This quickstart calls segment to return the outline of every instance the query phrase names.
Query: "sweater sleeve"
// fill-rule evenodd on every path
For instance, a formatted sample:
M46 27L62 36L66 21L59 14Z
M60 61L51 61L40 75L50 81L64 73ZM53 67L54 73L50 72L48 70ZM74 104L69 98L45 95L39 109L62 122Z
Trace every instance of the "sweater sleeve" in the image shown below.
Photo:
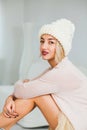
M69 67L66 68L65 66L63 67L57 68L53 68L53 69L45 73L45 74L38 78L34 80L24 83L22 81L18 81L15 85L14 92L14 96L18 98L25 98L23 99L31 98L39 96L48 94L59 93L64 91L64 92L68 90L68 91L72 91L73 88L77 88L79 84L79 80L77 80L77 77L71 73L69 69L68 69Z
M35 78L35 79L28 82L23 83L23 82L24 81L20 80L16 82L14 87L14 91L13 93L15 97L19 98L28 99L26 98L31 98L39 96L48 94L55 93L59 91L59 87L57 87L55 83L53 83L55 82L50 80L50 79L52 76L54 80L54 77L53 72L55 75L55 72L53 70L49 69L47 71L37 78Z

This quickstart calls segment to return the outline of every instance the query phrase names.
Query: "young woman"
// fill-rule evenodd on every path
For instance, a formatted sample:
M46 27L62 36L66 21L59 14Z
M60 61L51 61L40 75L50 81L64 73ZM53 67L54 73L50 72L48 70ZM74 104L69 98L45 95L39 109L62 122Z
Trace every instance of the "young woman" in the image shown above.
M48 61L51 67L45 71L42 75L30 81L25 80L23 81L18 81L15 85L15 87L13 95L9 96L6 101L4 106L3 111L0 115L0 128L4 128L5 130L9 130L16 122L22 118L27 114L33 110L36 106L38 106L48 122L50 127L48 128L51 130L87 130L87 78L70 62L67 56L71 48L72 44L72 40L75 28L73 23L70 21L66 19L61 19L49 24L45 25L44 24L40 30L39 34L40 42L40 52L43 59Z

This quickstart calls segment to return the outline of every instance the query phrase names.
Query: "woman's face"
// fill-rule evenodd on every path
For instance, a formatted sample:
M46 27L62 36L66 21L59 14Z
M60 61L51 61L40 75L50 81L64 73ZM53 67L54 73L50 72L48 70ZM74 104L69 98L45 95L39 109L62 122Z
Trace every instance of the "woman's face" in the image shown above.
M54 60L55 59L56 47L57 40L52 36L47 34L45 34L41 36L40 41L40 49L41 55L44 60L49 60L47 61Z

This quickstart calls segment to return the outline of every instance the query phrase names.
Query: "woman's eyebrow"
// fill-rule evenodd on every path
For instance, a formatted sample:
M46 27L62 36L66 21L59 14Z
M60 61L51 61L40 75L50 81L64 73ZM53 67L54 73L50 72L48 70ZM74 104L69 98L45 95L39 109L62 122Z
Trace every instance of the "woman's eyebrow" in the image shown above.
M44 39L42 36L40 39Z

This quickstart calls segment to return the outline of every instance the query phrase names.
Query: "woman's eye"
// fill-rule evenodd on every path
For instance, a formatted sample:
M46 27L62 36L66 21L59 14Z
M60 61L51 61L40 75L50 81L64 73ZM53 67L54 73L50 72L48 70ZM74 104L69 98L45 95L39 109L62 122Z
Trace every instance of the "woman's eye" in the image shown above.
M52 41L50 41L50 44L54 44L54 42Z
M41 40L40 43L43 44L45 42Z

